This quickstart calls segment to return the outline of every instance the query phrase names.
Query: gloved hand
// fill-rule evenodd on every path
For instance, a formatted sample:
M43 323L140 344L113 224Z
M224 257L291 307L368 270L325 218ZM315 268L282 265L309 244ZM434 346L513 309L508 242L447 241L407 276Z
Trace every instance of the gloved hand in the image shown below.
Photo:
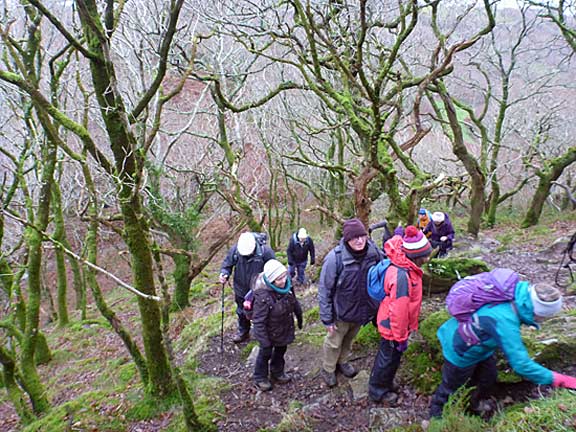
M448 238L446 237L448 236L443 236L439 239L441 240L439 241L446 242Z
M406 351L408 347L408 340L404 340L406 341L398 342L398 343L395 349L401 353L402 353Z
M371 227L369 227L368 230L369 236L372 232L373 231Z
M299 314L296 316L298 328L301 330L303 327L303 315L301 314Z
M226 283L226 282L228 279L228 275L221 273L219 276L219 282L222 284Z
M553 384L551 384L555 387L558 387L572 389L576 389L576 377L574 377L557 373L558 372L553 372Z

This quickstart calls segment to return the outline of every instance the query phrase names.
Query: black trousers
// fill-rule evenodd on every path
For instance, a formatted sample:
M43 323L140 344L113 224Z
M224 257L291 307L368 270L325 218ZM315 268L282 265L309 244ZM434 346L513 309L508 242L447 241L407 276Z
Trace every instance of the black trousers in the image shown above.
M246 318L243 307L244 297L239 295L235 294L235 301L237 306L236 313L238 317L238 329L239 333L246 334L250 331L251 325L250 320Z
M269 372L272 377L280 376L284 371L285 364L284 355L287 349L287 346L274 346L264 347L260 346L255 365L254 378L256 382L268 380Z
M393 390L393 381L400 363L402 353L397 350L398 343L390 340L381 339L380 345L374 363L369 381L369 395L372 400L376 401L380 401L385 394Z
M474 365L464 368L460 368L445 360L442 370L442 382L434 394L431 401L430 412L430 417L441 417L444 406L450 397L457 389L466 384L477 387L471 396L471 403L473 406L488 395L491 388L496 381L497 377L496 359L492 356L487 359Z

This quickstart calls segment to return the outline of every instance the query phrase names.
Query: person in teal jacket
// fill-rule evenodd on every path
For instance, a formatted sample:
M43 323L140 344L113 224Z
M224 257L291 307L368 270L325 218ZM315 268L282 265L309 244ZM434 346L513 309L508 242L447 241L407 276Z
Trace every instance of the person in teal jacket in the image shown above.
M478 344L469 345L463 340L458 331L458 322L454 317L443 324L437 332L443 351L444 363L442 370L442 382L432 397L430 409L430 417L441 417L443 408L450 395L463 385L468 384L477 387L471 396L472 410L486 396L497 377L496 360L493 353L501 348L514 372L535 383L576 389L576 378L554 372L537 363L530 357L522 340L520 329L522 324L539 328L538 322L560 312L562 305L561 293L555 287L543 283L532 285L522 280L516 284L514 301L485 305L476 311L473 317L476 324L476 333L480 340Z

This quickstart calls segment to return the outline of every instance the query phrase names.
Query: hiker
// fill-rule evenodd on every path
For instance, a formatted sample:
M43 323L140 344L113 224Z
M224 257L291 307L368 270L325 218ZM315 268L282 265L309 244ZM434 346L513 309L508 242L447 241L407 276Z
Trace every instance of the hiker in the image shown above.
M292 290L292 285L286 267L274 258L265 263L263 271L256 280L253 289L254 296L252 317L254 338L259 342L259 350L255 365L254 380L257 387L263 391L271 390L273 382L281 384L289 382L292 378L284 371L285 365L284 355L287 349L287 345L293 342L295 338L294 316L296 316L299 328L302 329L303 319L301 307Z
M391 232L386 219L385 219L381 221L370 225L368 229L368 232L370 236L374 230L378 229L383 228L382 237L382 250L384 250L384 244L394 235Z
M274 251L270 247L265 244L265 239L264 234L245 232L240 235L237 244L232 247L227 254L221 266L219 281L221 284L225 284L234 269L233 288L237 307L236 312L238 319L238 332L232 339L234 343L239 343L249 339L250 322L244 314L243 307L244 297L251 287L251 283L259 273L263 271L264 265L268 260L275 259Z
M375 315L377 304L370 299L367 293L367 286L366 282L368 269L383 258L383 252L368 238L368 234L364 225L359 219L354 218L343 222L343 236L338 245L329 252L324 259L319 282L318 294L320 309L320 318L327 331L323 344L322 365L321 375L328 386L333 387L337 385L336 371L340 372L346 377L354 377L357 372L353 366L347 362L353 340L361 326L371 321Z
M532 360L523 343L520 330L522 324L539 328L538 323L556 314L561 310L562 298L559 290L549 284L541 283L532 285L525 281L515 282L513 289L514 300L498 303L487 303L473 313L474 331L479 339L478 343L466 343L459 329L459 321L453 317L442 325L437 332L443 350L444 360L442 371L442 382L432 397L430 409L430 417L441 417L443 408L450 395L463 385L468 384L477 387L471 396L471 409L478 411L482 408L481 400L486 398L491 387L496 382L497 374L495 351L501 349L513 370L518 374L537 384L550 384L554 386L576 389L576 378L553 372ZM484 277L487 273L474 276Z
M423 232L429 239L433 249L438 249L437 257L440 258L446 256L449 250L453 249L453 244L455 232L447 214L443 212L434 212L432 215L432 220L426 227Z
M315 247L312 239L308 234L305 228L300 228L297 232L293 233L290 238L287 250L288 266L288 271L291 278L293 279L297 273L296 283L302 286L305 282L305 271L308 260L308 255L310 258L310 265L315 265Z
M428 210L424 208L420 208L418 213L417 228L423 231L426 227L431 221L431 214ZM428 232L426 237L430 237L431 232Z
M369 396L372 401L379 402L383 401L393 404L397 401L398 395L394 380L402 355L407 348L409 335L418 329L418 321L422 300L422 265L427 262L432 251L431 245L423 233L414 226L406 226L404 238L398 235L389 240L385 245L385 252L391 263L386 272L382 289L385 295L379 306L377 317L378 330L381 336L380 346L375 358L369 381Z

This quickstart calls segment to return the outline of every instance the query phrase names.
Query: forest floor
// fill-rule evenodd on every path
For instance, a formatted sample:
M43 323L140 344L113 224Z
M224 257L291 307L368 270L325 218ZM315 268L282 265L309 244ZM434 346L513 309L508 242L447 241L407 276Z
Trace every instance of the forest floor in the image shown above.
M225 332L222 352L220 336L210 337L195 361L196 373L220 379L218 397L224 406L225 412L215 417L215 425L220 431L299 430L328 431L366 431L378 423L377 417L387 410L386 418L396 418L387 426L380 426L380 431L396 425L418 425L427 415L430 396L418 394L405 378L401 364L397 379L400 386L398 405L393 407L371 402L366 396L366 385L377 346L355 348L351 362L361 372L351 380L338 374L338 386L329 390L320 377L321 336L318 323L305 323L304 329L297 331L296 341L288 347L286 370L294 377L290 383L276 386L269 392L258 391L252 381L253 368L247 364L247 357L254 343L235 345L231 341L235 326L228 325ZM118 431L147 432L168 430L173 417L179 415L175 408L145 419L131 418L131 407L142 394L136 373L124 378L123 373L131 363L122 344L112 332L103 330L98 323L84 323L72 329L58 329L52 324L45 329L57 360L40 367L40 375L49 388L51 402L56 406L62 406L83 394L112 384L121 389L96 402L86 399L80 401L99 414L97 419L87 419L81 416L81 409L74 415L69 407L62 410L71 431ZM510 267L521 273L526 280L553 282L561 257L561 248L553 245L555 240L572 234L576 229L576 221L553 222L544 229L518 230L507 227L482 231L482 259L492 267ZM493 399L503 405L543 396L549 389L523 382L515 385L499 385ZM204 307L196 303L193 311L186 310L175 316L172 332L176 344L187 322L219 311L219 304L212 297ZM0 432L21 431L17 416L5 393L0 391ZM122 310L121 317L125 322L137 323L138 315L135 301L130 296L122 295L109 302ZM425 297L423 311L430 311L443 307L443 295ZM316 306L315 285L300 295L305 310ZM576 363L563 372L576 374ZM44 431L51 430L48 425L33 430ZM179 352L179 360L185 362L185 353ZM312 344L307 333L315 333ZM233 323L228 316L227 323Z

